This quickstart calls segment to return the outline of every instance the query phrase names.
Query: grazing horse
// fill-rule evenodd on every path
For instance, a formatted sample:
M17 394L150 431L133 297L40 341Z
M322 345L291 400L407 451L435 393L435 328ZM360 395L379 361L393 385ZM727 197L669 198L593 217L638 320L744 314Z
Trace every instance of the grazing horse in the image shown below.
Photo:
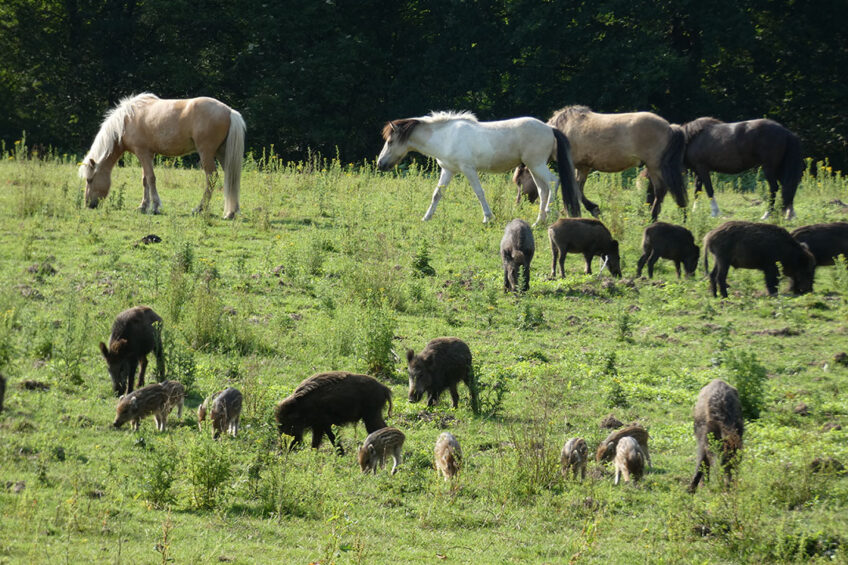
M681 126L687 141L683 164L696 174L696 193L704 186L711 201L712 215L717 216L719 212L710 177L711 170L722 173L736 174L752 168L761 166L770 189L769 206L762 218L767 218L773 209L779 181L786 218L791 220L795 215L793 205L795 194L804 170L804 163L801 157L800 141L796 135L777 122L766 119L760 119L730 123L725 123L711 117L702 117Z
M240 179L244 148L245 123L240 114L218 100L206 97L187 99L161 99L149 92L135 96L123 98L118 105L107 113L91 147L79 169L79 176L86 180L85 201L90 208L96 207L100 200L108 195L111 183L111 170L126 150L136 155L142 165L144 194L138 210L159 213L161 205L153 170L153 155L177 156L198 152L206 178L206 188L196 212L205 209L210 199L216 171L216 157L221 161L225 176L224 185L224 218L231 219L239 210Z
M481 123L471 112L435 112L423 117L394 120L385 124L382 133L385 142L376 164L381 171L391 169L411 150L436 159L442 170L429 207L422 220L430 220L445 189L455 174L461 173L468 179L483 209L484 223L493 217L476 171L505 172L522 163L526 164L541 196L539 213L536 224L545 222L549 196L548 182L553 176L547 168L547 163L555 153L563 185L563 202L571 215L579 217L579 202L577 198L569 142L562 133L534 118L527 117Z
M576 167L579 195L585 208L597 218L600 208L585 196L583 190L588 174L594 170L605 172L618 172L644 163L651 184L656 196L647 200L652 203L652 220L656 221L666 192L670 191L680 208L686 206L686 193L682 175L682 163L684 147L684 137L679 127L671 125L658 115L647 112L608 114L592 112L587 106L568 106L556 112L547 123L565 134L571 145L573 162ZM519 168L514 175L514 180L519 186L518 198L524 193L532 197L532 186L529 186L523 170Z

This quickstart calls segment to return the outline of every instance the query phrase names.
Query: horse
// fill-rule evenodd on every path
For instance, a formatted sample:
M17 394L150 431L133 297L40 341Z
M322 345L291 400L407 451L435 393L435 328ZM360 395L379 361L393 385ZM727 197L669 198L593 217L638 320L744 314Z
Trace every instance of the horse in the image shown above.
M712 215L717 216L719 211L710 177L710 171L733 174L737 174L752 168L761 166L770 189L769 207L761 218L765 219L772 213L779 182L781 191L786 220L795 217L793 205L795 194L804 170L800 142L795 134L777 122L767 119L759 119L730 123L725 123L712 117L702 117L682 125L686 143L684 165L696 174L695 194L704 186L711 201Z
M435 159L442 170L429 207L422 220L431 220L443 192L455 174L460 173L466 176L480 203L484 214L483 222L487 224L493 217L476 171L505 172L522 163L526 165L541 195L539 213L535 225L546 221L550 194L548 183L553 177L546 164L555 154L563 186L562 196L564 205L571 215L579 217L580 211L575 186L573 163L568 139L560 132L535 118L523 117L499 121L481 122L471 112L432 112L427 116L394 120L385 124L381 134L385 142L377 160L378 169L385 171L391 169L410 151L415 151Z
M203 211L209 202L216 172L216 157L220 160L224 171L224 218L232 219L239 210L239 192L246 126L241 114L216 99L205 97L186 99L161 99L154 94L143 93L121 99L117 106L107 112L93 143L79 168L79 176L86 180L85 201L89 208L94 208L108 195L111 183L111 171L118 160L127 150L137 156L142 166L144 194L138 210L157 214L161 212L161 202L157 191L153 165L153 155L178 156L198 152L206 178L206 189L195 212Z
M573 161L577 169L576 177L580 198L585 208L596 218L600 212L599 207L585 196L583 190L588 174L594 170L602 172L619 172L641 164L645 165L653 193L649 190L648 202L652 204L652 221L657 220L665 194L670 191L679 206L685 208L687 199L682 174L684 136L679 127L671 124L658 115L648 112L607 114L594 112L586 106L566 106L553 114L547 123L566 135L571 145ZM517 201L522 194L533 193L522 168L515 170L513 180L519 187Z

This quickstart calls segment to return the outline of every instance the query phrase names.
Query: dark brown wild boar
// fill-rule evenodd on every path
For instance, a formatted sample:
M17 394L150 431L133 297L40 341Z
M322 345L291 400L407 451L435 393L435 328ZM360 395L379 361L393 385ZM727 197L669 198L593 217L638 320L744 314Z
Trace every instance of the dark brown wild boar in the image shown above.
M766 286L770 294L776 295L779 275L777 263L781 263L784 273L792 279L790 290L797 295L812 292L815 266L815 259L806 246L798 242L784 229L776 225L741 221L729 221L707 233L704 239L704 270L708 271L708 254L712 253L715 259L715 266L709 273L711 293L716 296L718 287L723 297L727 297L727 276L730 267L763 270L765 277Z
M689 487L689 492L695 492L702 477L708 478L710 468L714 457L709 444L718 442L721 449L721 464L725 474L725 481L729 483L737 461L737 452L741 447L744 428L741 405L737 390L720 379L715 379L701 389L694 410L694 432L697 443L697 452L695 473Z
M512 180L517 186L517 191L516 204L520 204L521 195L526 195L529 202L534 203L538 198L538 189L528 168L522 164L515 169ZM553 198L553 190L551 196Z
M148 353L154 352L157 362L157 371L160 376L164 375L164 360L161 339L161 330L162 318L147 306L136 306L120 313L114 321L108 347L103 341L99 344L101 352L107 363L115 395L119 396L133 391L135 374L140 363L141 366L138 379L138 387L143 387Z
M418 402L426 392L428 406L436 406L441 393L449 388L454 409L458 407L459 396L457 386L460 381L465 383L470 390L472 409L476 415L479 411L476 385L474 378L471 353L466 343L456 337L444 337L431 340L418 356L411 348L407 352L409 383L408 400L413 403Z
M799 242L806 244L815 258L816 266L830 266L835 265L835 258L842 256L848 260L848 222L833 222L831 223L817 224L800 227L791 232L792 237Z
M275 411L279 432L294 437L289 447L290 450L303 442L303 431L309 427L312 431L312 448L318 448L325 433L340 454L344 451L340 444L336 446L335 437L330 426L338 426L362 420L368 433L387 427L382 415L383 406L389 402L389 416L391 412L391 390L370 376L338 371L313 375L300 383L293 393L278 404Z
M149 415L153 415L157 430L164 431L167 418L167 414L170 410L168 399L169 395L165 387L158 382L138 389L122 397L118 403L116 410L116 417L112 425L116 428L120 428L125 422L130 421L133 430L138 430L141 419Z
M599 220L592 218L561 218L548 228L548 232L553 256L551 277L555 279L557 262L559 262L561 276L564 277L564 263L567 252L583 253L585 260L585 274L591 274L591 261L594 256L602 256L609 267L611 274L617 277L621 277L619 243L613 239L608 229Z
M535 243L531 227L525 220L515 219L507 224L500 246L500 254L502 259L504 271L504 287L506 292L518 290L517 284L520 270L523 266L524 278L522 289L525 291L529 289L530 273L530 265L535 252Z
M653 267L660 258L670 259L674 261L678 279L681 275L681 263L687 276L693 275L697 267L700 250L694 242L694 238L691 232L684 227L662 222L656 222L646 227L643 234L642 247L643 253L637 263L637 277L641 276L642 269L647 261L649 279L653 277Z

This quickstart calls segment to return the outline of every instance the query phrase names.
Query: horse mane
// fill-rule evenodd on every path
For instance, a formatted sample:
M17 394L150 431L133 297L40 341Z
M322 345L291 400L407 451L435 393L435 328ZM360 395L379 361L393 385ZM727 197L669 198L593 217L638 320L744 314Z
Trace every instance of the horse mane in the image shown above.
M401 119L388 122L385 124L382 130L382 137L386 142L395 130L398 132L398 141L402 143L407 141L412 132L413 129L420 123L418 119L411 118L409 119Z
M572 118L575 119L584 117L594 112L588 106L582 105L572 105L561 108L554 113L548 121L547 124L556 127L561 123L559 122L565 122Z
M137 109L159 99L156 95L149 93L143 93L122 98L117 105L106 113L103 121L90 149L84 158L79 170L79 177L88 179L94 172L90 163L93 159L95 166L110 154L116 143L120 142L123 135L126 119L132 116Z
M689 122L687 122L680 126L683 131L686 144L693 138L705 129L711 126L724 123L722 121L711 117L701 117Z
M426 116L419 118L422 121L428 123L438 123L455 120L464 120L474 122L479 122L475 114L469 111L432 111Z

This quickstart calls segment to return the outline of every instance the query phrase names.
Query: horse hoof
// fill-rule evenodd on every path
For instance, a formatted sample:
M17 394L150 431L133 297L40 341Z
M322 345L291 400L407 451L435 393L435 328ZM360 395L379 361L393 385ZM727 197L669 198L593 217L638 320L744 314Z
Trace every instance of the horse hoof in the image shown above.
M231 220L234 219L236 213L232 212L224 215L223 214L223 219L227 220Z

